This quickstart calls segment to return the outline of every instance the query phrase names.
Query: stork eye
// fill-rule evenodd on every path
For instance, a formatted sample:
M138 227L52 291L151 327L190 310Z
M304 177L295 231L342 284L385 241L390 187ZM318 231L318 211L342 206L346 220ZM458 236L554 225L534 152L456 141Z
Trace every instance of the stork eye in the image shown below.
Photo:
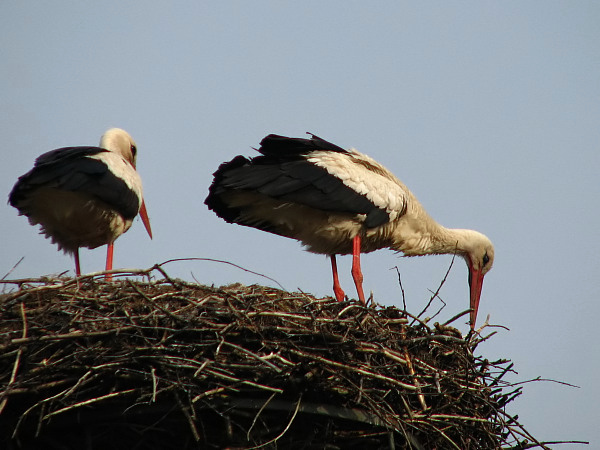
M487 264L489 261L489 257L487 253L485 253L483 257L483 266L487 265Z
M133 156L135 158L137 153L137 149L135 145L133 144L131 144L130 149Z

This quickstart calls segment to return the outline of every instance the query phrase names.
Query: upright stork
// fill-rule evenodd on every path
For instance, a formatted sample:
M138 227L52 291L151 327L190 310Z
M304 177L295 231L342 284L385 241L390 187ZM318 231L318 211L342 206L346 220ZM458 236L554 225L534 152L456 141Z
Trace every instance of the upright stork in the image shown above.
M151 239L152 233L143 197L141 179L136 170L137 147L131 136L122 129L111 128L101 138L99 147L84 146L60 148L43 154L37 158L33 168L18 179L9 196L9 204L18 209L20 215L27 216L31 225L39 224L43 233L64 252L74 255L77 276L81 275L79 255L79 247L95 248L107 244L106 270L112 270L114 241L131 227L133 220L139 213ZM110 273L105 278L111 279Z
M333 274L333 291L340 302L346 297L338 280L336 254L353 254L352 274L360 301L365 302L360 265L360 254L384 248L402 252L406 256L433 254L458 254L464 258L468 266L470 291L471 327L475 325L484 276L492 267L494 255L493 245L485 235L473 230L445 228L432 219L408 188L387 169L368 156L353 149L345 150L314 135L309 139L293 138L270 134L262 140L258 152L262 155L252 158L239 156L221 165L215 173L205 204L225 221L256 228L300 241L310 252L330 255Z

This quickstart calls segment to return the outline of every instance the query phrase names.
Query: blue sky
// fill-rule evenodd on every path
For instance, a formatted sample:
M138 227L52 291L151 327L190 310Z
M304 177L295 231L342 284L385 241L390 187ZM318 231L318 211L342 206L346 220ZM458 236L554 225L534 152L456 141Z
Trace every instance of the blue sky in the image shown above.
M238 154L249 155L267 133L301 136L308 130L343 147L354 147L383 163L410 187L432 216L445 226L476 229L488 235L496 246L495 266L484 282L479 321L491 314L491 322L509 327L477 349L488 358L512 358L519 373L512 379L551 378L580 386L574 389L554 383L529 383L511 409L539 440L599 440L598 415L600 360L594 329L600 310L599 166L600 162L600 5L596 2L356 2L199 2L177 3L57 1L0 3L0 102L1 155L0 188L7 196L18 176L29 170L38 154L66 145L95 145L106 128L117 126L128 130L139 144L138 163L154 234L151 242L139 220L115 245L115 267L144 268L172 258L198 257L225 260L274 278L287 289L331 295L330 267L326 257L305 252L297 242L222 221L202 205L216 166ZM402 305L394 266L399 267L410 311L420 312L444 275L452 257L403 258L384 250L363 257L365 288L379 303ZM73 271L73 263L6 204L0 207L1 271L3 276L23 257L10 279ZM170 275L217 285L235 282L272 284L268 280L225 264L190 260L165 266ZM469 306L465 264L457 262L440 294L447 304L441 316L448 318ZM83 272L102 270L106 250L81 251ZM350 257L338 259L342 285L348 294L355 295L350 275Z

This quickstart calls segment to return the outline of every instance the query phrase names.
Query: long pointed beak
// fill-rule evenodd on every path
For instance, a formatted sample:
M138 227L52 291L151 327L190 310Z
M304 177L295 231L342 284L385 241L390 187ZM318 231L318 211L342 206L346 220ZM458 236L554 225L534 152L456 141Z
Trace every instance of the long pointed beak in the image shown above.
M472 330L474 329L479 305L482 288L483 283L484 275L481 270L474 270L469 265L469 275L470 297L470 325Z
M139 214L146 229L146 230L152 240L152 232L149 219L147 212L146 206L144 201L142 198L142 203L139 212Z

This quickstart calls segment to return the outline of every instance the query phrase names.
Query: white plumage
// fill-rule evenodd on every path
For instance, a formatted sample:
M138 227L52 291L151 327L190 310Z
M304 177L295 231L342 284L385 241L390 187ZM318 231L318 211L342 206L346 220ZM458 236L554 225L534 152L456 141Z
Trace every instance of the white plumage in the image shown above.
M347 186L359 194L363 195L374 204L384 208L390 215L390 221L395 220L402 212L407 200L409 190L395 177L382 166L370 157L360 153L354 149L350 149L346 153L319 151L311 153L307 160L319 167L323 168L330 174L339 179Z
M68 147L50 151L38 157L32 170L20 177L9 195L9 203L19 210L19 215L26 215L32 225L39 224L43 233L58 245L59 249L75 255L76 275L80 275L79 247L95 248L108 243L106 270L112 270L113 242L131 227L134 217L139 213L148 233L152 237L151 229L144 202L141 179L136 170L137 147L130 135L122 129L112 128L102 136L99 147Z
M336 254L353 254L352 272L360 301L365 302L360 265L360 253L385 248L403 252L407 256L455 253L465 258L469 270L471 326L475 324L484 275L492 268L495 249L489 239L481 233L471 230L445 228L431 218L407 187L384 167L371 158L355 150L345 150L313 135L311 139L290 138L271 134L261 141L260 156L250 159L240 156L220 166L216 172L205 203L219 216L229 222L253 227L298 240L310 251L330 255L333 271L335 296L341 301L344 297L337 275Z

